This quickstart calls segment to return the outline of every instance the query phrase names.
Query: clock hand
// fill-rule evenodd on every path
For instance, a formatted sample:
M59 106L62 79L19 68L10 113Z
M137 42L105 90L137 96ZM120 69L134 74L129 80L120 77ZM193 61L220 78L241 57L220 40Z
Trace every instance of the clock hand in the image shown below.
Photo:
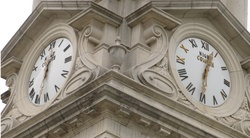
M213 51L209 56L209 57L206 63L206 67L203 74L202 90L202 94L203 96L206 91L207 84L207 80L209 69L209 68L211 65L213 58Z
M48 55L48 59L46 59L45 63L44 72L43 79L40 87L40 91L39 95L41 96L41 95L43 91L45 78L47 77L48 67L51 61L53 51L53 47L50 52L50 55Z

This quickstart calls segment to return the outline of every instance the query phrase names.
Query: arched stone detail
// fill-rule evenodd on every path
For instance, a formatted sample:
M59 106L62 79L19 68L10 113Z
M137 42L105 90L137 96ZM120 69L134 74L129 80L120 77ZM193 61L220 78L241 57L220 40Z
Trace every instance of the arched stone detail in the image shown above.
M19 81L16 88L18 92L16 96L16 105L19 110L23 115L28 116L32 116L44 110L53 103L53 102L57 97L56 98L51 100L44 105L42 106L36 106L31 103L28 98L28 85L32 69L37 59L40 55L40 54L48 43L58 38L64 37L70 40L73 48L73 54L72 61L74 62L77 56L77 35L73 28L64 23L60 23L50 27L41 34L34 43L32 47L28 53L27 54L26 59L25 59L19 72ZM71 68L71 73L70 73L68 78L71 78L73 72L74 64L73 64ZM64 91L63 87L60 92L60 93ZM65 84L67 84L68 80L67 80Z
M173 34L170 39L168 55L169 57L170 69L171 73L175 79L175 81L179 84L180 89L188 100L192 102L199 110L210 115L214 116L223 117L231 115L237 111L240 107L244 98L244 83L243 72L241 67L237 59L231 57L237 57L229 43L216 31L212 29L213 28L199 23L186 23L179 27ZM214 108L209 107L203 105L197 101L192 99L192 97L186 92L186 88L182 84L181 80L178 79L178 73L175 68L175 53L178 43L188 37L198 37L202 39L206 40L217 49L223 57L228 67L228 68L232 82L231 83L232 86L230 95L225 103L221 106Z

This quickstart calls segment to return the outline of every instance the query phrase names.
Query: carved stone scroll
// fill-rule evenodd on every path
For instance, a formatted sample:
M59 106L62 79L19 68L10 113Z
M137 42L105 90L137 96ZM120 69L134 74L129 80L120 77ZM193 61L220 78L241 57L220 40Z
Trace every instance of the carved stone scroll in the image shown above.
M11 129L18 124L18 122L15 118L11 117L6 117L8 118L3 118L1 121L1 134L5 133L6 132Z
M149 86L154 89L160 92L168 97L171 97L173 99L177 99L178 97L178 93L176 85L173 82L172 78L169 76L170 77L166 77L152 70L146 70L139 75L140 79L145 85Z
M69 81L65 89L65 92L63 92L67 95L69 94L81 86L85 84L94 78L93 72L90 70L86 68L82 68L78 70L73 74L73 75Z
M235 123L234 127L238 130L239 130L245 134L248 134L246 135L250 136L250 119L247 119L240 121L236 123Z

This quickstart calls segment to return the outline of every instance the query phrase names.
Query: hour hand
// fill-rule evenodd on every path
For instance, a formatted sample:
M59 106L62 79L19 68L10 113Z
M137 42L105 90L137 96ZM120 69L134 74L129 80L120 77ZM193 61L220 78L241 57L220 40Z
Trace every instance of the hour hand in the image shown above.
M203 79L202 86L202 93L203 95L206 91L207 84L207 80L209 69L209 68L211 65L213 58L213 51L209 56L208 61L207 59L205 70L204 71L202 81Z

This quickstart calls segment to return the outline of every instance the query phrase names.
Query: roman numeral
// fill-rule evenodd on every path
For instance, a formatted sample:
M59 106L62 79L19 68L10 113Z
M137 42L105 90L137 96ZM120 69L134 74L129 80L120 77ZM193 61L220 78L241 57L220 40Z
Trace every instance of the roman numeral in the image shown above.
M202 103L206 104L206 100L205 95L206 94L200 93L200 100L199 98L200 102L204 102Z
M192 96L195 90L197 88L192 86L194 85L190 82L186 88L190 93L191 91L191 94Z
M54 85L56 92L59 92L57 91L61 89L56 85Z
M178 56L175 57L177 57L176 62L180 63L181 64L185 65L185 58L182 58Z
M215 96L213 94L213 103L214 105L218 105L218 103Z
M190 43L191 41L192 47L193 48L196 47L194 48L198 47L195 40L193 39L189 39Z
M45 93L44 96L44 102L45 102L49 101L49 97L48 93Z
M33 71L37 71L38 66L34 66L32 70Z
M63 73L61 74L65 79L66 77L67 76L69 71L65 70L62 70Z
M66 52L70 46L70 44L62 51Z
M224 80L224 84L229 87L230 87L230 82L225 79Z
M31 99L32 100L33 100L35 93L35 92L34 88L32 88L29 94L29 96Z
M220 91L220 92L223 99L224 101L227 97L227 95L223 89Z
M201 41L202 45L202 49L203 48L208 51L209 51L209 44L207 42L203 41Z
M50 44L50 48L47 50L50 51L53 47L54 49L55 45L56 41L54 41Z
M45 55L45 51L44 49L40 56L41 60L42 60Z
M33 87L34 81L34 77L29 83L29 89L32 85Z
M65 58L65 63L67 63L71 61L72 60L72 56L68 56L70 57Z
M223 66L225 67L221 67L221 68L223 71L228 69L226 68L228 67Z
M182 44L181 44L180 48L182 48L185 52L186 54L189 50Z
M58 46L59 48L64 40L63 38Z
M218 52L213 56L216 58L218 54Z
M40 104L40 96L38 95L36 95L35 102L36 104Z
M54 51L51 55L51 60L50 58L51 61L55 60L56 56Z
M188 78L188 76L186 76L187 73L185 69L179 69L178 71L179 75L182 79L180 80L182 81Z

